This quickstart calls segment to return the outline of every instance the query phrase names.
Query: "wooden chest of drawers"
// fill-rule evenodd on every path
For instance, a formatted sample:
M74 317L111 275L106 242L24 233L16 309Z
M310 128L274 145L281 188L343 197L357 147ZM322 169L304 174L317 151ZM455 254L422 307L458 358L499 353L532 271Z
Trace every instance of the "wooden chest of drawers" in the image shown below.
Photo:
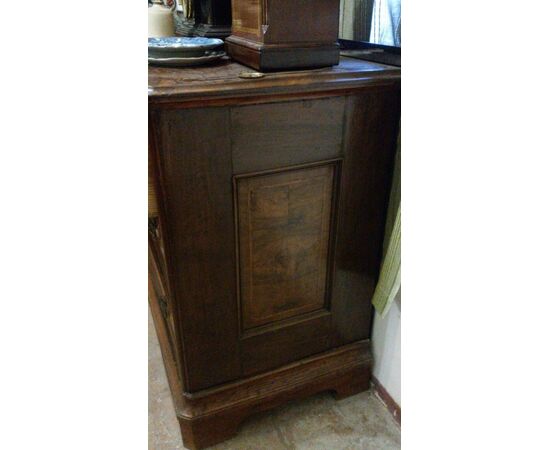
M185 444L188 448L203 448L230 437L247 416L297 398L328 390L342 398L368 388L372 361L369 345L372 296L379 272L383 234L400 109L400 73L398 69L343 57L339 66L315 71L276 73L257 80L242 80L237 75L246 68L229 60L219 66L189 69L149 68L150 161L155 210L149 219L149 299Z

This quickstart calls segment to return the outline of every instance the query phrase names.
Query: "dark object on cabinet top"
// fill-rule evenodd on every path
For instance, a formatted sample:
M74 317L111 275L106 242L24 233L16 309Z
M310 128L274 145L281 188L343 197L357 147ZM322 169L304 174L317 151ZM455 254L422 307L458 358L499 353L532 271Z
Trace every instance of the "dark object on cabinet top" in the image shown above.
M176 30L176 34L184 36L193 36L212 37L224 39L231 34L231 0L191 0L187 2L187 8L189 8L191 17L186 17L183 11L178 11L175 17Z
M368 61L381 63L399 67L401 66L401 48L399 47L376 44L360 41L356 41L343 39L339 39L340 49L341 56L346 56L363 60Z

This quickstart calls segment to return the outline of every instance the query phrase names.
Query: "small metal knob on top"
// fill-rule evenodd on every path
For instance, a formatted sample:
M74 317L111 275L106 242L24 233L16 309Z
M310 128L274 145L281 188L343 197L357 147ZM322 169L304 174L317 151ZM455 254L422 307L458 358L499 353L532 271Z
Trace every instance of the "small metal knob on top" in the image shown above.
M244 71L239 74L239 78L248 79L253 79L262 78L266 75L264 73L253 71Z

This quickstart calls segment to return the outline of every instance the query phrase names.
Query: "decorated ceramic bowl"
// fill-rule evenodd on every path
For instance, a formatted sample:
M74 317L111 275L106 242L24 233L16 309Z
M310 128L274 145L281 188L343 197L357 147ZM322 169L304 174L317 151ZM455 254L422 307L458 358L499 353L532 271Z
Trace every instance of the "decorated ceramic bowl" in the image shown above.
M198 57L203 55L207 52L217 49L221 49L223 42L221 39L200 37L158 37L148 39L148 52L150 57L159 58L184 57Z
M176 57L160 58L156 58L149 56L148 60L149 64L154 65L162 66L179 67L184 67L201 65L208 64L221 59L225 55L225 51L215 51L213 52L209 52L202 56L196 57Z

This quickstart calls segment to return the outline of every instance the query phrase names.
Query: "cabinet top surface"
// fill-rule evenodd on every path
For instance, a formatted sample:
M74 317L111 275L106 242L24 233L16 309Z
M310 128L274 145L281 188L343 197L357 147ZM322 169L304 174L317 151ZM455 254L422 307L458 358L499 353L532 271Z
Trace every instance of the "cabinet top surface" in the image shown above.
M400 82L400 68L341 56L339 65L320 69L265 73L264 78L244 79L238 76L243 72L250 72L254 70L227 58L217 65L183 68L149 67L148 95L150 103L157 103L233 97L262 96L297 93L359 88L368 86L391 85Z

